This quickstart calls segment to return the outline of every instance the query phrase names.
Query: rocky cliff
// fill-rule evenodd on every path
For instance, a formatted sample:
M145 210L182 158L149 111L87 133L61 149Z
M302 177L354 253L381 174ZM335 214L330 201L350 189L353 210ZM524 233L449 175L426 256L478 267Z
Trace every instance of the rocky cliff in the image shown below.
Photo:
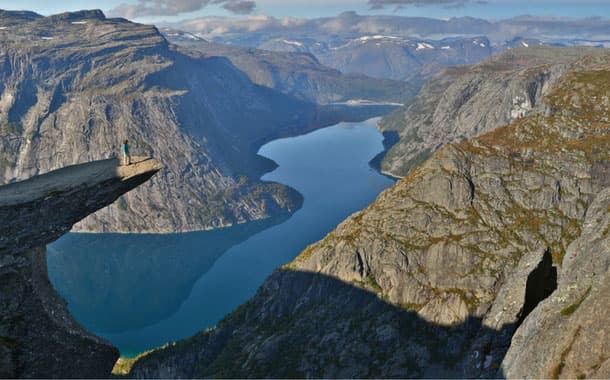
M508 375L521 376L525 352L536 351L541 363L530 364L540 376L581 374L608 377L604 337L610 324L603 310L608 256L602 247L608 232L594 216L586 222L585 215L598 215L608 208L594 198L610 186L610 92L610 53L595 50L564 69L545 90L544 106L480 137L443 147L364 210L351 216L321 241L308 247L299 257L270 276L254 298L223 320L216 328L143 357L132 367L134 377L189 377L212 376L235 377L495 377L501 365ZM580 346L595 329L602 332L588 350L578 350L560 337L566 336ZM547 314L547 302L556 311L566 307L566 315ZM506 361L502 364L514 332L518 331ZM574 253L584 261L598 260L582 266L575 262ZM582 285L572 285L576 278L586 278ZM561 324L545 330L558 319Z
M388 108L344 109L324 107L254 83L226 58L209 56L169 44L154 26L131 23L123 19L108 19L99 11L84 11L43 17L32 13L1 11L0 19L0 182L5 183L71 164L107 158L117 154L122 140L128 138L135 154L153 154L166 164L167 169L147 185L134 191L112 206L93 215L74 228L81 231L168 232L208 229L289 213L300 207L302 199L295 191L279 184L259 181L260 174L275 167L273 163L256 155L259 145L276 137L294 135L338 121L348 113L362 119L388 112Z
M544 105L541 100L553 86L555 82L572 64L576 64L585 55L605 54L604 50L590 49L572 49L543 47L531 49L522 48L510 51L474 66L457 67L448 69L428 82L413 101L385 118L379 125L386 133L397 134L395 140L400 140L388 152L381 164L381 170L389 174L399 177L406 176L410 169L421 163L440 147L449 142L462 141L492 130L533 112L543 112Z
M121 195L147 181L163 167L160 163L150 158L127 167L118 167L118 160L106 160L68 167L41 175L28 180L0 187L0 294L0 377L5 378L90 378L103 378L108 376L119 354L117 349L86 331L69 315L65 303L53 288L47 277L45 246L71 229L72 225L91 213L112 203Z
M599 193L587 211L581 236L569 246L564 259L557 290L534 310L515 333L498 375L513 378L608 378L610 374L610 348L608 344L608 337L610 333L608 311L610 300L610 187Z

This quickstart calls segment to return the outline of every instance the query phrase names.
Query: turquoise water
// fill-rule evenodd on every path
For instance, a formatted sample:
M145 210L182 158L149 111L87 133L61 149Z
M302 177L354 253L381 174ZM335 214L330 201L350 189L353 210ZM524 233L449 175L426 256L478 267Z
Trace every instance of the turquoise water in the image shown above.
M381 134L374 128L376 119L359 123L342 123L301 136L276 140L263 146L258 153L276 161L280 167L262 178L282 183L297 189L304 197L304 206L290 217L247 224L214 231L167 235L133 234L68 234L48 247L49 276L56 289L67 300L69 310L79 322L92 332L110 341L119 348L123 356L131 356L148 349L189 336L214 325L227 314L251 297L264 280L275 268L292 260L308 245L320 239L350 214L367 206L384 189L393 184L393 180L381 175L369 167L368 162L383 149Z

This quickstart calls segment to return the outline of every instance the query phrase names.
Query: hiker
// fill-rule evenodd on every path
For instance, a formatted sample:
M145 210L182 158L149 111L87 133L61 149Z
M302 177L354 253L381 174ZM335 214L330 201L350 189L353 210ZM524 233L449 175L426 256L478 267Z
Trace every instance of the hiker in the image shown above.
M123 165L130 165L131 163L131 158L129 153L129 149L128 140L125 140L122 145L123 161Z

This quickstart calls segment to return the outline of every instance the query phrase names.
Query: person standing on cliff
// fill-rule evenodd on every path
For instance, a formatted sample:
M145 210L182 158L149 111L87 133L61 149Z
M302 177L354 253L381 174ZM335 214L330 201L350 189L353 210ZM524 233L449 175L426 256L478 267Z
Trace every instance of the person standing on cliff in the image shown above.
M123 161L123 165L130 165L131 163L131 158L129 153L129 149L128 140L125 140L122 145Z

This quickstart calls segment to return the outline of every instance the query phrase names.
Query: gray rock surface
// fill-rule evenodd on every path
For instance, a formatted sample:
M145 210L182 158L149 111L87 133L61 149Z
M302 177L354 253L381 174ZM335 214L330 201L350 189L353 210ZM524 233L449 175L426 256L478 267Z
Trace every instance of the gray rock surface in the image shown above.
M546 94L544 107L480 137L446 146L381 195L369 207L352 215L322 240L306 248L294 261L275 272L264 284L255 297L209 331L144 356L133 365L133 377L196 376L253 377L495 377L516 329L534 328L529 315L535 315L538 305L569 275L570 261L568 246L586 230L585 214L601 208L593 200L609 184L610 152L609 120L610 56L606 50L583 58L558 78ZM608 325L606 300L600 297L601 304L591 309L589 326ZM603 367L605 358L597 356L605 342L602 336L591 350L580 351L590 365ZM548 349L565 344L549 336ZM565 356L566 376L572 358Z
M608 341L610 334L610 323L608 315L608 305L610 305L610 187L599 193L589 208L584 222L582 235L569 246L564 260L557 290L528 316L513 337L511 345L502 364L499 375L512 378L610 378L610 348Z
M543 47L543 48L512 50L475 66L450 68L429 81L420 92L414 101L388 116L379 124L384 131L394 131L399 134L400 141L389 150L381 165L381 171L401 178L428 157L441 146L449 142L459 142L489 131L529 114L543 111L544 106L541 100L553 86L555 82L571 65L577 63L585 55L605 54L603 50L575 48L571 49Z
M148 180L163 167L157 160L141 157L133 157L131 165L121 167L118 159L111 159L67 167L34 177L30 179L0 187L0 219L12 222L0 224L0 254L7 252L18 254L34 247L45 246L69 231L74 224L96 211L114 202L118 197Z
M109 343L92 335L79 325L68 313L65 301L56 293L47 276L45 246L65 233L77 222L89 214L113 202L124 193L136 187L149 179L163 167L160 163L151 159L137 159L135 164L128 166L118 166L118 160L108 160L68 167L20 182L0 187L0 294L0 378L103 378L108 377L119 355L118 350Z

